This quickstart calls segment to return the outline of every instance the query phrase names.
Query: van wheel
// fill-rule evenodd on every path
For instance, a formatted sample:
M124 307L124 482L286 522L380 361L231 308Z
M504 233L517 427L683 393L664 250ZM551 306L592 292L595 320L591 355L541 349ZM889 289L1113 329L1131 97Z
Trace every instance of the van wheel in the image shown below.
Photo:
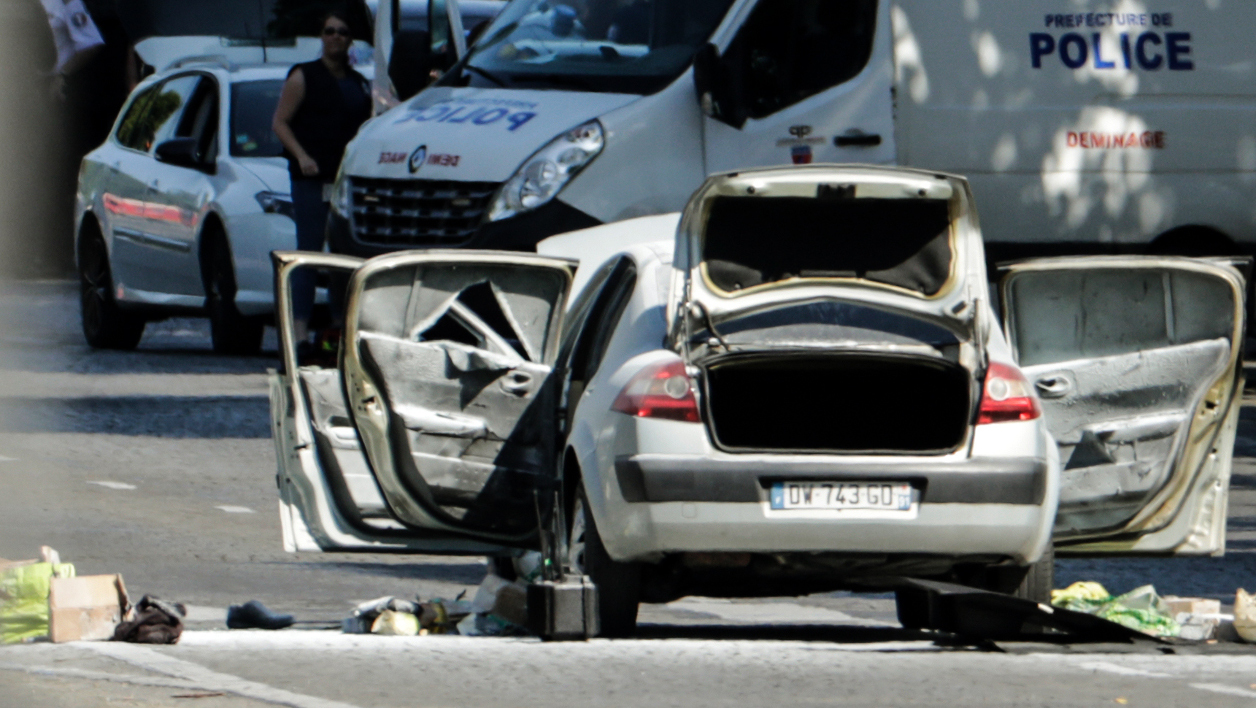
M146 323L144 319L121 310L115 299L107 249L100 235L93 234L85 237L80 247L79 264L81 324L87 342L92 348L125 350L134 350L142 338Z
M600 637L629 637L635 633L641 590L641 569L638 563L623 563L612 560L603 545L588 505L584 489L581 485L574 501L568 547L568 564L575 571L588 575L597 588Z
M238 310L235 303L237 289L232 258L225 238L219 234L215 236L209 248L206 281L206 306L209 315L213 350L220 354L243 355L256 354L260 349L265 326L260 319L245 317Z

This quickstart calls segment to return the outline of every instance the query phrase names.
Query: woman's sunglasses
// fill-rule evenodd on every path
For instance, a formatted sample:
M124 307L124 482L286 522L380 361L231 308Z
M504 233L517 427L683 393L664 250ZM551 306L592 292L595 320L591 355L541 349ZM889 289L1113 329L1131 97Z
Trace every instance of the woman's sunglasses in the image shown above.
M346 27L324 27L322 33L325 36L329 37L337 34L343 37L351 37L351 30Z

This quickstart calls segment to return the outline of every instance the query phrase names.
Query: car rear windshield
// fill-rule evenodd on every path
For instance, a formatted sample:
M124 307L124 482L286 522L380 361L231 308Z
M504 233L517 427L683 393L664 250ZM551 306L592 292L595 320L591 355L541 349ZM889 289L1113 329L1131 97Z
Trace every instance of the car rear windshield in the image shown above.
M929 297L938 293L949 278L953 257L948 202L936 199L909 199L770 197L717 197L713 202L703 242L703 259L708 278L719 290L734 292L763 284L801 278L855 278L900 287Z
M231 155L237 157L275 157L282 155L282 145L271 129L272 120L282 87L283 80L271 80L240 82L232 85L231 122Z

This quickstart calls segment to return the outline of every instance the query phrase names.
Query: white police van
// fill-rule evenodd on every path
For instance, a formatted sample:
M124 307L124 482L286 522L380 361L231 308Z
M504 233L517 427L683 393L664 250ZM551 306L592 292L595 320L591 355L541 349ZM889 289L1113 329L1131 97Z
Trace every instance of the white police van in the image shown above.
M677 210L709 173L791 163L898 164L965 174L985 207L983 230L996 256L1049 252L1253 253L1256 219L1256 47L1247 36L1256 24L1256 4L1171 1L1136 3L1112 0L989 2L952 0L512 0L470 49L449 48L461 57L437 83L368 123L348 150L328 229L343 251L365 255L396 249L450 246L530 249L544 236L629 217ZM380 2L376 58L393 60L387 75L396 78L417 65L426 74L435 64L403 59L393 50L389 3ZM456 18L456 0L432 0L433 7Z

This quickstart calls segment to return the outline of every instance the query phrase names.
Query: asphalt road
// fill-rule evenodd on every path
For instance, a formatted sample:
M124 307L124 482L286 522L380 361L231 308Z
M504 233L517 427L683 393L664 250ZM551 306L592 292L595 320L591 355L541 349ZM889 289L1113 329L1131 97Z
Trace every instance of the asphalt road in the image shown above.
M1244 647L1220 645L1175 653L1102 647L1007 646L1007 654L938 644L932 635L902 631L895 623L892 598L844 594L750 601L687 600L643 608L641 639L550 645L529 639L443 637L397 638L350 636L327 631L229 632L221 629L226 606L252 599L309 621L340 620L356 602L383 595L449 597L475 587L485 572L481 558L285 554L280 545L265 373L274 355L236 359L212 355L205 322L183 318L151 325L137 353L94 352L81 342L73 283L51 281L0 283L0 558L30 558L46 543L85 574L122 573L133 596L149 593L184 602L193 610L181 644L162 648L109 644L34 645L0 648L0 706L194 705L207 707L279 704L308 708L452 705L498 706L839 704L844 705L1242 705L1256 701L1256 657ZM1256 584L1256 409L1245 410L1230 502L1229 552L1224 558L1179 560L1060 560L1056 584L1098 579L1116 593L1151 582L1163 593L1232 599L1236 587Z

